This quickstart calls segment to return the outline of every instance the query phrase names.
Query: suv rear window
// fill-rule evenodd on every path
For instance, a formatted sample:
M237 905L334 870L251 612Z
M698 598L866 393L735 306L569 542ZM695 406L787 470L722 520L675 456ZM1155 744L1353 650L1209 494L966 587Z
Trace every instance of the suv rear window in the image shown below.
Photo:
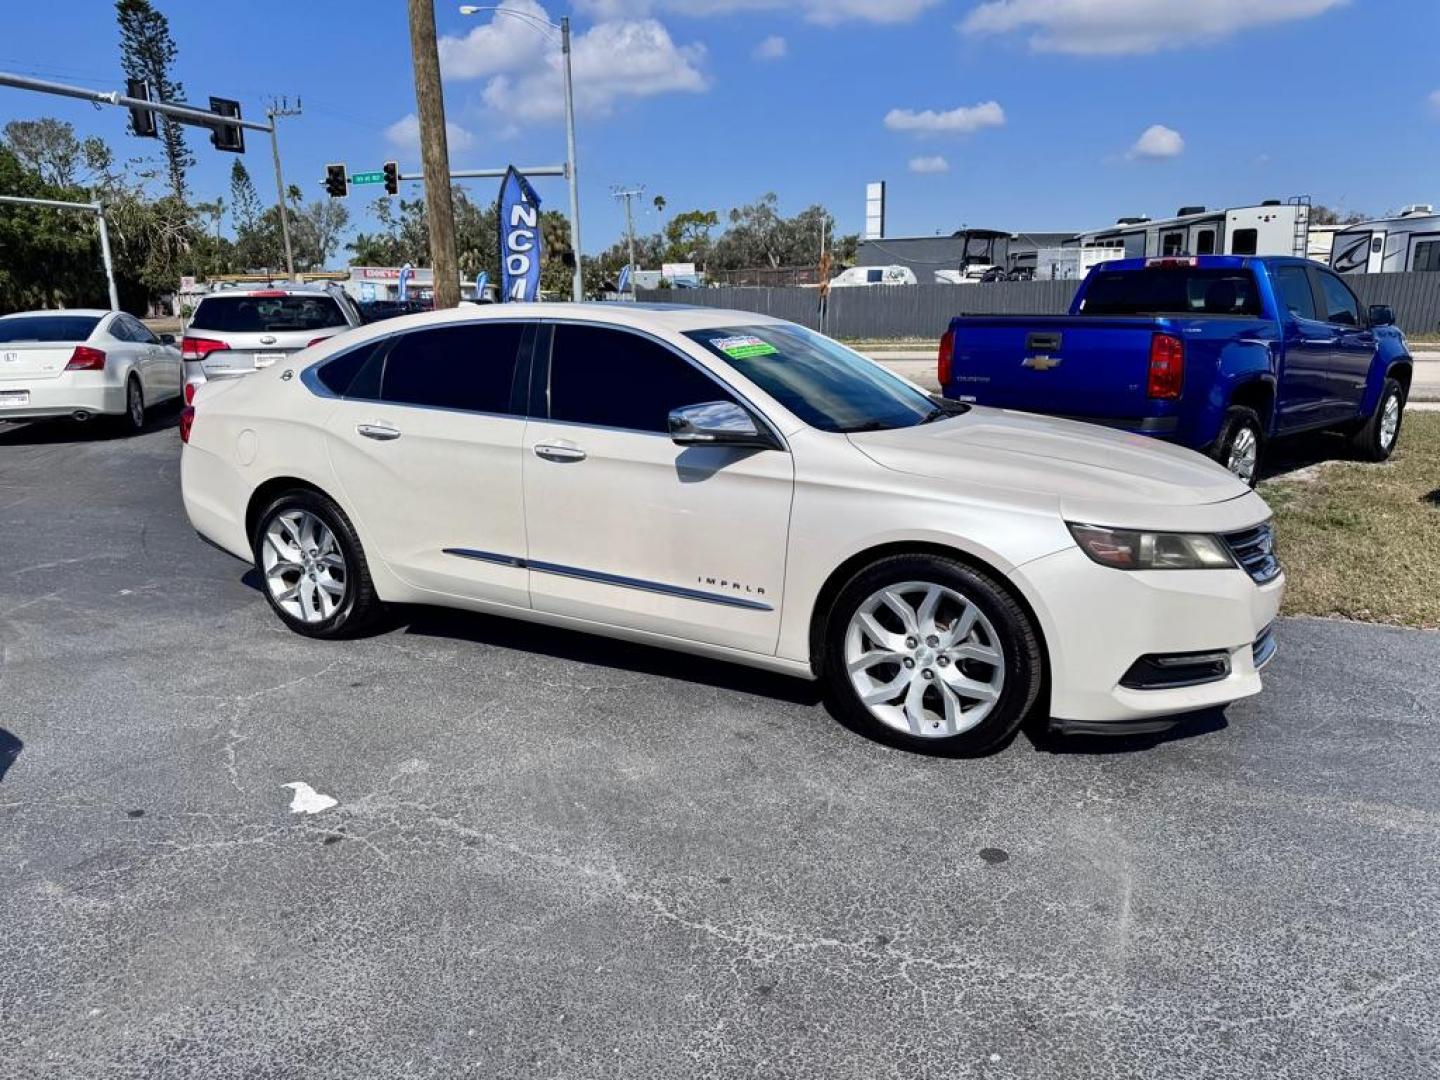
M190 323L191 329L236 333L248 333L321 330L348 325L342 310L333 298L323 295L291 295L270 297L243 294L234 296L212 296L202 299Z
M89 338L99 321L99 317L55 315L51 316L25 316L0 319L0 342L83 342Z
M1222 315L1259 317L1263 310L1253 275L1249 270L1229 269L1203 269L1180 267L1156 267L1139 270L1102 272L1092 277L1086 287L1081 310L1083 314L1123 316L1136 315Z

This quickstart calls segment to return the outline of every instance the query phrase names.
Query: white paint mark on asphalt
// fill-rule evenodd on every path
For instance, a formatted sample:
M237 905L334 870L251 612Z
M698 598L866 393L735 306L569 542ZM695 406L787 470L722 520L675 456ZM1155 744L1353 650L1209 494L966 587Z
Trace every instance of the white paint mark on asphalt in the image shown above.
M338 801L332 797L317 792L309 785L303 782L291 782L281 786L295 791L290 807L291 813L317 814L338 805Z

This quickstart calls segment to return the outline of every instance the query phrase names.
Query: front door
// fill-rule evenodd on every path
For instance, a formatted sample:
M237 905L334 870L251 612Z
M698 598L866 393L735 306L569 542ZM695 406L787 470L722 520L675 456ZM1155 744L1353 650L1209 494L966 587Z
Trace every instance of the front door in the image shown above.
M668 414L675 408L736 397L677 347L632 331L584 323L558 322L536 353L531 422L526 429L523 464L531 598L537 610L755 653L773 654L777 645L793 479L791 456L785 451L675 445L668 436Z
M488 321L420 328L367 344L322 368L315 376L342 397L327 420L331 462L370 558L380 557L402 580L420 589L471 599L528 607L520 459L524 428L522 382L529 363L517 363L531 340L525 323Z
M1332 407L1329 372L1335 332L1318 316L1315 295L1306 268L1298 264L1275 265L1272 273L1284 336L1283 364L1278 376L1276 430L1281 433L1301 430L1324 421Z
M1322 316L1330 330L1332 341L1328 370L1335 419L1345 419L1359 414L1376 348L1375 338L1356 296L1338 276L1327 270L1312 267L1311 272L1318 281L1318 299L1323 308Z

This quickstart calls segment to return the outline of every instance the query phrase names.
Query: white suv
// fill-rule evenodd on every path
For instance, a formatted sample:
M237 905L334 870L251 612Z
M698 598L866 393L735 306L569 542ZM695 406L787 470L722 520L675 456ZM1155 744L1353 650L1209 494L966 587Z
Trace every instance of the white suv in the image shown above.
M241 288L220 288L202 297L190 320L180 348L185 369L186 401L193 400L196 387L209 379L244 375L271 365L308 346L356 326L363 321L355 305L338 286L283 283Z
M407 316L317 347L247 379L209 384L182 417L182 488L188 515L201 534L256 567L275 613L297 633L333 639L362 630L388 602L439 604L510 615L822 679L843 715L901 743L979 753L1004 742L1037 704L1066 729L1167 725L1171 716L1257 694L1283 586L1264 502L1229 472L1195 452L1089 425L944 402L823 336L789 323L751 314L670 305L508 305Z

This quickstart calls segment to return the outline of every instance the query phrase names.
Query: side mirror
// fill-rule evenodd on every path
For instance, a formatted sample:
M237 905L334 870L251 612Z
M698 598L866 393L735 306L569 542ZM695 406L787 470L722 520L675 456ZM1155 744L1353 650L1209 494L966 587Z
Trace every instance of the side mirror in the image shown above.
M672 442L682 446L721 446L778 449L776 441L769 432L761 430L749 413L732 402L711 402L678 408L669 413L668 424Z
M164 333L159 335L159 341L162 345L169 346L173 346L176 341L174 334Z
M1371 326L1387 326L1394 325L1396 321L1395 315L1392 308L1387 305L1370 305L1368 312L1369 321Z

